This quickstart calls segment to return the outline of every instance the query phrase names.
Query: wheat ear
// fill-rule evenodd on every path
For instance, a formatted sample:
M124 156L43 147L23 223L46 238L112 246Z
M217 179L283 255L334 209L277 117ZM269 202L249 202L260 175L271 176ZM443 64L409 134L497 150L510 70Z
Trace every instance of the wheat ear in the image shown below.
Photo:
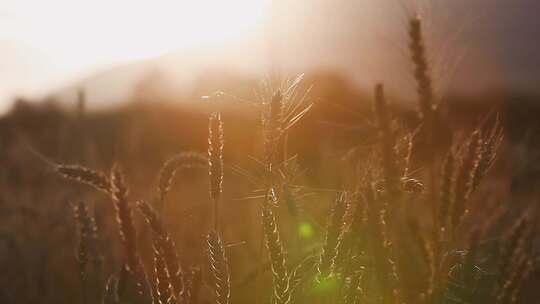
M166 229L164 224L160 216L149 203L140 200L137 204L146 221L152 230L155 243L158 247L159 253L161 253L166 263L169 279L174 291L174 296L177 297L184 291L184 282L182 269L180 265L175 243L170 234Z
M107 193L111 193L111 185L109 179L106 175L102 173L82 166L76 165L70 165L60 164L55 167L56 172L61 176L66 179L72 180L84 184L89 185L103 192Z
M136 240L136 232L132 216L132 211L128 199L128 189L125 183L123 174L118 164L115 164L111 171L111 192L116 212L116 216L120 235L122 240L124 255L128 272L135 276L139 290L140 295L146 297L151 297L151 291L142 262L139 255Z
M212 276L212 287L214 291L216 304L228 304L230 295L230 278L228 262L222 242L220 237L216 231L211 231L207 237L210 265L210 269Z
M266 241L266 245L270 259L273 281L273 303L280 304L289 303L290 300L289 279L283 247L281 243L278 229L275 217L269 205L265 204L262 208L262 216L263 228Z

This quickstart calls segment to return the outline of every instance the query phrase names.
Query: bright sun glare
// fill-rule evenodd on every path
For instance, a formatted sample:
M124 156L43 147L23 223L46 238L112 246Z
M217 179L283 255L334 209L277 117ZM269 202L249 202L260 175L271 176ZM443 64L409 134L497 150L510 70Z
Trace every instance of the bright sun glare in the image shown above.
M259 20L268 0L145 0L140 1L128 0L52 0L44 1L22 0L10 0L8 12L2 12L2 19L11 19L11 26L2 36L8 35L11 29L14 38L23 42L35 49L40 50L52 57L60 59L61 63L69 65L98 64L109 61L128 60L152 56L180 48L211 42L216 42L238 36L250 30Z
M0 0L0 55L5 59L0 59L0 66L4 67L4 71L0 73L0 78L17 77L17 72L22 81L18 89L28 91L35 90L42 79L58 79L73 76L115 63L156 56L179 49L230 40L241 37L256 27L270 0L85 0L49 0L45 1L25 0ZM11 67L13 71L6 71L5 66ZM25 71L29 66L34 69ZM22 56L20 49L26 52Z

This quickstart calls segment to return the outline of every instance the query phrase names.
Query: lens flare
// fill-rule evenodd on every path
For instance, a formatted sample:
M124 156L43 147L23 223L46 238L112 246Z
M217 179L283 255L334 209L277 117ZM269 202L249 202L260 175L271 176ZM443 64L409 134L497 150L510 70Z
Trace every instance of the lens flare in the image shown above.
M312 237L314 232L311 224L306 222L302 222L298 224L298 234L300 237L305 239L310 238Z

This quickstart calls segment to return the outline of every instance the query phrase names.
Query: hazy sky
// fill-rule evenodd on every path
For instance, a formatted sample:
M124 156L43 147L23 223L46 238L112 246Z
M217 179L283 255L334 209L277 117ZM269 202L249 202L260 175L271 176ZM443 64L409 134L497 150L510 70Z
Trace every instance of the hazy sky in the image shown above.
M540 6L537 0L288 0L275 1L273 10L269 9L271 0L46 0L0 0L0 110L7 105L6 101L16 95L33 95L47 92L124 62L154 57L178 50L210 47L247 36L254 40L246 42L236 50L239 64L253 58L273 56L280 64L300 69L312 66L338 67L365 83L382 80L392 81L408 73L407 66L398 68L406 59L405 41L406 7L411 11L420 10L429 25L430 49L434 62L444 72L440 75L452 75L444 71L456 70L455 76L451 82L454 87L470 91L502 85L535 90L540 66L540 20L537 16ZM234 60L217 50L205 57L213 59L222 56L221 61ZM110 77L103 78L128 88L131 83ZM273 39L261 36L268 34L268 19L272 19ZM269 50L259 48L270 40L279 45ZM183 63L171 69L183 70ZM114 86L110 83L101 90Z
M79 76L111 64L155 56L177 49L226 40L250 30L259 20L268 2L267 0L196 0L59 0L0 0L0 99L18 92L37 92L62 83L73 76Z

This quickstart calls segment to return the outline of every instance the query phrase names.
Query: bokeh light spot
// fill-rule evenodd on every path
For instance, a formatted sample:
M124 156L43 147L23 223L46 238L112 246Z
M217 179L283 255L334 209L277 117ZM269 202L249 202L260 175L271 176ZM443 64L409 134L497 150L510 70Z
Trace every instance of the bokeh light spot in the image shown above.
M298 224L298 233L301 238L311 238L313 235L313 228L311 224L306 222L302 222Z

